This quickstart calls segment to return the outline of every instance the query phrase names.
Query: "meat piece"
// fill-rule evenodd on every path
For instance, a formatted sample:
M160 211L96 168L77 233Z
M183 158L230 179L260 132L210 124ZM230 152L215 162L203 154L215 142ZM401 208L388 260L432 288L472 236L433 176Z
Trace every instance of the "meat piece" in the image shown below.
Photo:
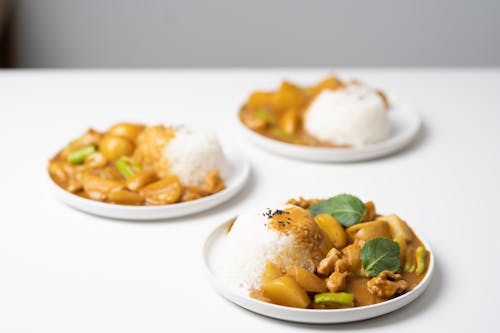
M215 193L224 189L225 185L220 176L217 170L213 170L208 173L207 174L204 180L204 188L209 194Z
M300 197L297 199L293 198L288 200L286 203L300 207L304 209L307 209L312 205L322 200L318 199L306 199L302 197Z
M336 248L332 248L327 254L327 256L320 262L318 267L317 269L318 273L322 274L323 275L328 275L332 273L334 271L336 262L342 257L342 253L338 250Z
M249 112L245 112L241 114L241 121L248 127L253 130L257 131L261 131L265 129L266 128L268 124L266 120L266 119L258 117L258 116L253 113Z
M342 273L347 272L351 269L351 265L348 259L347 258L343 258L338 260L337 260L335 264L335 268L334 271Z
M327 288L328 288L330 292L340 292L345 290L346 286L346 280L348 273L349 272L340 272L336 271L331 274L327 280Z
M201 198L204 194L205 192L201 189L196 187L190 186L186 186L188 187L185 187L181 197L181 202L184 202L194 200Z
M395 274L386 270L381 272L378 276L373 278L367 282L367 287L370 293L378 297L384 298L386 299L390 298L396 294L400 294L407 290L408 290L408 283L402 279L400 274Z

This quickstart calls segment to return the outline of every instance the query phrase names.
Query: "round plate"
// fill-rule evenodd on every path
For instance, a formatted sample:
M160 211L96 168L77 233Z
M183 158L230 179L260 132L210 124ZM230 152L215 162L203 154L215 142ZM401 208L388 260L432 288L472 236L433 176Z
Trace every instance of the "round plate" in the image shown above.
M111 218L133 220L150 220L171 218L184 216L206 210L218 205L228 200L239 192L245 184L249 176L250 170L250 165L248 161L239 154L233 151L225 151L225 155L230 165L230 175L224 179L227 188L219 192L196 200L180 203L158 206L130 206L107 203L92 200L84 198L66 191L57 185L48 174L50 187L51 187L55 196L63 202L76 209L92 214Z
M238 119L240 127L247 138L257 145L268 151L288 157L304 160L320 162L350 162L373 159L384 156L397 151L409 144L416 136L419 130L421 122L419 115L412 107L405 105L394 103L389 113L389 118L391 125L391 133L389 138L379 143L357 148L339 148L317 147L311 147L292 144L269 138L258 133L248 128Z
M426 289L430 282L434 269L434 260L431 254L430 261L426 275L416 288L409 292L398 297L378 304L348 309L314 310L315 309L299 309L266 303L252 298L244 290L227 286L217 272L218 261L221 256L222 246L227 228L232 220L217 227L210 235L206 241L203 250L204 267L206 274L212 285L219 294L238 305L249 310L265 316L277 319L295 322L319 324L339 323L357 321L363 320L379 316L396 310L406 305L414 300ZM422 240L425 247L432 253L430 247Z

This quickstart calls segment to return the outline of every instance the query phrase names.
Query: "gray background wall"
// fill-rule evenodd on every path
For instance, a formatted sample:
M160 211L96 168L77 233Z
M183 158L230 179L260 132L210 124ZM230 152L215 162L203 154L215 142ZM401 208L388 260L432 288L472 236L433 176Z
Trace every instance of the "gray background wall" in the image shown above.
M254 0L248 1L226 0L185 1L164 0L14 0L18 65L32 67L126 67L207 66L490 66L500 66L500 1L426 0L415 1L393 0L329 0Z

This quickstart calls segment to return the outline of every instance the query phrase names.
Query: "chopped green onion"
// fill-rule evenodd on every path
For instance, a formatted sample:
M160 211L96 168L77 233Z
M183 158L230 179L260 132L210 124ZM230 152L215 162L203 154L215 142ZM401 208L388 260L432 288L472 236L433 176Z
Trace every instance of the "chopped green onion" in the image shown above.
M277 128L276 128L272 130L272 134L279 138L283 140L291 141L295 138L293 136Z
M354 295L350 293L340 292L338 293L324 293L316 294L314 297L314 302L317 304L329 304L334 303L344 305L352 306L354 305L353 300L354 302Z
M95 146L87 146L85 147L80 149L76 151L69 153L67 158L70 163L75 164L80 164L84 163L86 158L90 155L96 151L96 150Z
M142 170L141 166L131 158L126 156L123 156L115 162L115 166L124 176L124 177L128 178L134 174Z
M418 275L422 274L424 272L426 265L426 251L424 247L422 246L421 246L417 248L415 252L416 264L416 268L415 273Z
M264 109L259 109L254 112L256 116L262 119L266 120L266 122L272 125L276 123L276 119L267 111Z

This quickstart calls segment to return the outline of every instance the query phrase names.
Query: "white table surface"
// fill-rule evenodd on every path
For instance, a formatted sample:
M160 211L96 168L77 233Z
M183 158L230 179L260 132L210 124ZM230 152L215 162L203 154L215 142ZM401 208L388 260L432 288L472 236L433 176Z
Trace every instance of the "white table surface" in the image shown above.
M100 71L0 71L0 137L2 146L0 164L0 332L172 332L181 331L283 332L328 330L343 331L429 332L434 331L500 331L499 311L500 197L500 70L383 70L353 69L336 71L346 77L356 77L381 88L416 107L424 118L424 130L412 146L398 154L370 162L347 164L316 164L285 159L263 152L241 138L236 126L236 113L240 104L254 88L274 88L284 76L302 83L310 83L328 74L328 70L281 70ZM298 196L327 196L347 191L376 203L381 212L398 212L432 246L437 263L435 275L428 290L412 304L391 314L363 322L328 326L302 325L273 320L243 310L215 294L202 272L201 249L205 238L214 227L241 211ZM90 126L102 129L121 120L136 120L154 123L165 121L193 121L214 129L226 143L239 146L252 162L253 174L247 188L233 200L215 209L186 218L155 222L127 222L90 216L72 209L55 200L49 193L46 176L46 160L64 144Z

